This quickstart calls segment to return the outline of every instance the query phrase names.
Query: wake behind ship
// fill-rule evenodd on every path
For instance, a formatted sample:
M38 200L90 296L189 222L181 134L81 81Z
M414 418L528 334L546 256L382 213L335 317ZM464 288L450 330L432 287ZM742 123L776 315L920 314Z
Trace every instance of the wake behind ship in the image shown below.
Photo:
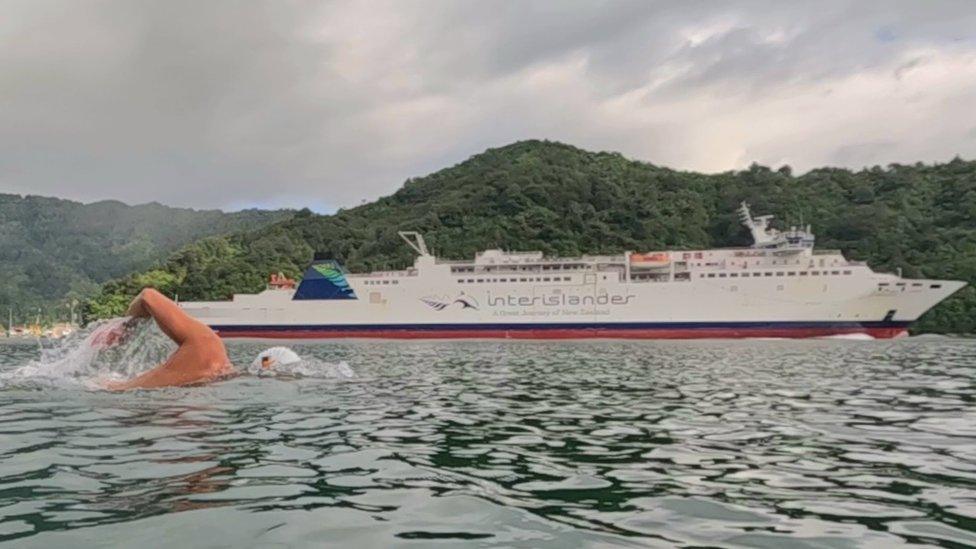
M547 258L540 252L481 251L470 261L441 260L430 254L420 234L405 231L399 234L418 254L412 269L351 275L333 260L313 263L296 289L291 281L273 277L268 289L258 294L237 294L227 302L185 302L181 307L225 337L316 339L323 338L519 338L530 339L621 338L661 339L771 337L794 338L857 334L883 338L901 337L918 317L965 285L962 281L909 279L873 271L865 263L846 260L839 251L816 250L810 227L778 231L769 227L771 216L753 217L743 202L739 215L755 240L752 247L559 258Z

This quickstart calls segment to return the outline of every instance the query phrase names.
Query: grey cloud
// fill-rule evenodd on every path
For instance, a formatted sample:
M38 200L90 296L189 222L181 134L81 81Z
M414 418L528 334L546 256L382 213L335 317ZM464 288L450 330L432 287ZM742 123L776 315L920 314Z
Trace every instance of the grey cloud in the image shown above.
M865 165L878 164L887 150L894 148L897 144L892 141L880 141L848 144L837 148L832 155L833 163L841 165L850 165L856 162Z
M307 205L326 210L393 192L404 180L456 162L485 148L524 138L550 138L685 169L720 171L759 161L805 169L827 162L856 167L872 163L946 160L956 154L975 157L971 81L976 75L976 8L971 2L649 2L645 1L409 2L290 2L172 1L40 2L29 0L0 6L0 191L57 195L86 200L112 198L204 207Z

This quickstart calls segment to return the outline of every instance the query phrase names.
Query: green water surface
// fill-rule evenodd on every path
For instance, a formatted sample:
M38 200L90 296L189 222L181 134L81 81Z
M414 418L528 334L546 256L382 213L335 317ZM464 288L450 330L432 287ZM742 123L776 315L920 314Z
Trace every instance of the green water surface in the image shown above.
M976 546L976 341L922 338L897 341L503 342L335 342L292 345L323 372L289 379L244 376L203 387L112 394L73 384L33 383L20 377L0 381L0 542L19 547L384 547L396 546L633 547L661 546L816 547ZM9 372L39 357L36 345L0 345L0 372ZM245 364L266 344L232 343L228 349L237 364ZM333 375L329 364L345 362L354 376Z

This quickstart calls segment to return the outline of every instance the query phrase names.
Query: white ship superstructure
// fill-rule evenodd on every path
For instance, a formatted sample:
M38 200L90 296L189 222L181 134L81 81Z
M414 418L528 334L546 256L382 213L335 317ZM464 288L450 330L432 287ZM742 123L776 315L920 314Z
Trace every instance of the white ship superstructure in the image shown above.
M755 242L750 248L667 251L549 259L540 252L483 251L468 261L440 260L429 252L421 234L406 232L400 234L418 254L412 269L360 274L346 273L335 261L314 262L298 287L278 283L258 294L236 294L231 301L182 303L187 312L212 326L222 337L301 338L363 337L408 338L583 338L810 337L860 333L882 338L901 336L920 315L965 285L962 281L905 279L897 275L873 272L865 263L847 260L839 251L814 249L814 236L807 226L780 232L769 227L771 216L753 217L744 203L739 211Z

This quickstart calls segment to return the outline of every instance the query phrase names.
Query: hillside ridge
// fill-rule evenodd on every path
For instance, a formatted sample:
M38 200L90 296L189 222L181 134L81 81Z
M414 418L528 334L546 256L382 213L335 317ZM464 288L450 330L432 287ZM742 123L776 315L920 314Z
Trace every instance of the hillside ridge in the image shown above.
M5 321L9 307L17 318L29 317L65 318L67 302L88 299L106 281L148 268L165 259L174 251L203 237L236 232L286 219L293 212L250 210L231 212L170 207L153 202L131 206L117 200L102 200L89 203L31 194L0 193L0 307Z
M180 249L158 268L109 282L87 308L93 316L115 315L139 286L150 284L185 300L229 298L233 293L261 291L270 272L299 276L315 252L339 259L352 271L401 268L412 263L412 254L396 235L399 230L422 231L431 249L445 258L469 258L482 249L539 250L551 256L750 245L749 233L738 223L736 209L741 200L749 201L756 213L776 215L780 223L812 223L820 248L834 248L883 272L901 270L908 276L960 279L976 283L976 162L957 159L941 164L896 164L853 171L840 168L817 168L797 177L786 165L775 170L755 164L744 170L711 174L677 171L634 160L612 152L592 152L554 141L526 140L488 150L426 176L408 179L398 191L370 203L323 216L305 210L261 230L205 239ZM919 331L976 332L976 294L970 286L924 317Z

